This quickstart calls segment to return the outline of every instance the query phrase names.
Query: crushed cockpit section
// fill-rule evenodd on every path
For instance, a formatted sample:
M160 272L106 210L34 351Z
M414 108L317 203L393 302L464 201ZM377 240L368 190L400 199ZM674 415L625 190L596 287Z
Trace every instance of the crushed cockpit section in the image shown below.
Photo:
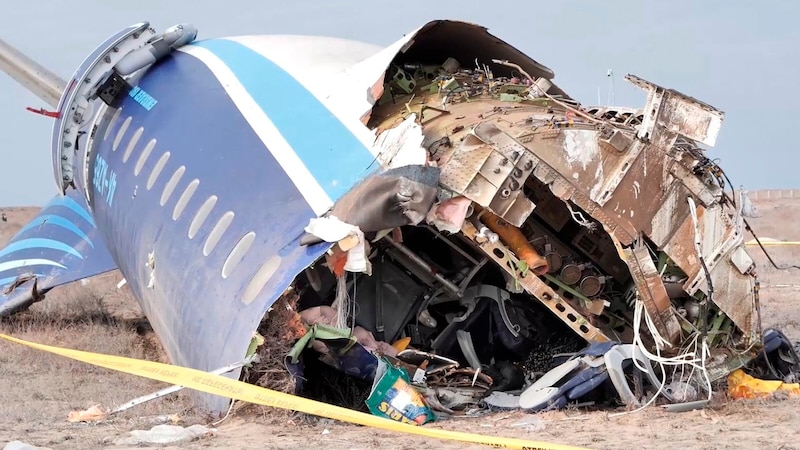
M316 349L330 365L374 384L366 403L374 413L420 425L430 419L429 410L441 414L474 414L480 410L520 408L533 411L575 404L642 405L660 402L691 405L711 398L711 384L754 359L761 347L755 266L743 244L743 194L728 193L722 170L706 157L701 145L714 145L724 114L690 97L631 75L625 78L648 93L644 108L583 107L554 85L552 72L474 25L440 21L409 37L382 77L382 85L369 88L376 99L366 124L377 134L378 160L390 170L370 177L333 207L326 226L352 225L352 230L330 237L317 222L306 231L333 244L327 256L294 280L301 317L313 336L301 345ZM358 269L347 268L352 257L359 261Z

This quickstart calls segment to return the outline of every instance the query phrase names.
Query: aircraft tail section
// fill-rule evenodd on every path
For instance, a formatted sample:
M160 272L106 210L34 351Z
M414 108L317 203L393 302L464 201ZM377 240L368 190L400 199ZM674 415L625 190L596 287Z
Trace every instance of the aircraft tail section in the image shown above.
M73 190L64 196L57 196L42 208L38 215L18 231L16 235L0 251L0 317L26 308L42 298L43 294L54 287L113 270L116 266L100 235L80 193Z

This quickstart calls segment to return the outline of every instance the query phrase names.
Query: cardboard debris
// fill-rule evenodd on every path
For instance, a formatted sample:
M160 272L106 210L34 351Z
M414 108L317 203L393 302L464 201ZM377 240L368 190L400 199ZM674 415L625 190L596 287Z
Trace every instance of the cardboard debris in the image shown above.
M105 410L98 405L94 405L83 411L73 411L69 413L68 418L68 422L94 422L104 420L108 415L108 411Z

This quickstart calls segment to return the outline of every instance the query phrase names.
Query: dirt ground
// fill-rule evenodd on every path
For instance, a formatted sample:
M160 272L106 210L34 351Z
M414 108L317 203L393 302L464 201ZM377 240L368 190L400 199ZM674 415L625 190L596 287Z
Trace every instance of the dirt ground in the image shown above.
M162 388L165 384L94 367L3 341L0 345L0 446L9 441L20 440L36 446L61 449L127 448L113 443L133 429L147 429L159 423L202 424L214 428L214 434L173 448L286 449L307 449L310 443L330 450L357 449L484 448L460 443L415 437L277 411L257 412L252 408L236 408L233 414L217 426L193 411L189 397L184 391L141 405L99 423L75 424L67 421L68 412L98 404L109 408ZM710 409L672 414L655 407L639 412L613 417L615 411L568 410L535 414L508 412L475 418L452 419L425 426L430 427L525 439L597 449L657 449L674 448L719 449L725 448L800 449L796 436L800 423L800 398L733 401L718 393ZM114 272L55 291L29 311L0 322L0 331L22 339L109 354L164 361L163 352L126 288L116 290L120 275ZM779 271L767 268L767 261L755 247L749 249L759 265L764 325L781 328L791 340L800 340L800 309L796 307L800 286L800 270ZM761 237L799 241L800 200L760 201L757 205L764 216L751 222ZM0 244L8 238L35 213L35 209L6 208L10 221L0 225ZM800 253L792 247L769 247L769 251L778 262L800 263Z

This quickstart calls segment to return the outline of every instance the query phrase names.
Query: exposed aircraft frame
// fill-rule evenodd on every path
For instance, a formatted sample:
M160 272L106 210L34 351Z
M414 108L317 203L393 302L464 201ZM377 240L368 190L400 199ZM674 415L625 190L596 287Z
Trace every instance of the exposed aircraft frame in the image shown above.
M519 338L520 326L506 308L513 295L538 303L585 342L633 342L652 352L676 355L702 340L709 381L723 376L752 359L762 339L755 298L755 265L743 245L743 199L727 193L723 173L700 146L714 146L723 120L723 112L690 97L629 74L625 79L648 93L642 109L581 105L553 83L553 72L477 25L445 20L431 22L382 50L342 40L305 37L240 37L232 41L259 50L307 89L376 159L370 167L353 168L341 193L310 205L321 226L294 230L282 250L297 256L285 283L270 279L281 267L280 257L253 268L253 279L224 292L263 313L286 292L319 297L337 310L339 326L357 324L380 341L400 338L411 321L427 321L428 309L454 302L471 307L484 298L495 300L509 333ZM90 56L67 84L0 40L0 67L58 110L53 136L54 171L61 196L50 208L82 202L74 211L87 219L80 229L98 256L80 259L79 269L66 271L75 255L66 254L57 269L32 276L23 264L0 272L0 280L9 277L0 311L9 313L26 307L56 286L120 266L174 362L206 369L224 366L233 355L244 355L252 328L261 320L250 311L238 312L232 320L246 329L233 331L219 352L199 356L179 334L185 332L205 341L202 330L220 325L213 316L203 328L182 328L196 313L175 293L195 294L182 284L169 287L170 296L157 298L161 268L187 264L189 256L148 249L160 243L147 241L146 259L130 266L106 219L99 227L91 217L107 215L114 192L96 185L103 143L119 120L120 103L134 101L149 112L158 102L138 87L167 60L191 57L208 62L219 40L193 43L197 32L190 26L175 26L160 35L144 22L113 35ZM407 317L385 317L383 278L368 282L370 271L397 270L405 288L419 287L419 298L408 298ZM351 299L377 316L354 318L336 287L362 284L376 288L374 298ZM364 260L351 284L339 269L335 283L325 283L323 272L358 257ZM474 367L472 340L433 339L434 351L458 348ZM455 253L440 257L423 244L430 238L446 244ZM338 238L325 237L335 217L351 228ZM309 50L309 41L342 58L334 62ZM637 306L644 309L649 327L641 330L634 320ZM473 294L490 281L503 294ZM91 244L99 231L111 253ZM206 406L219 411L221 402L206 398ZM330 156L318 149L319 158L344 158L345 152ZM88 134L79 150L79 135ZM200 228L190 225L189 238ZM432 320L434 332L445 332ZM451 261L459 270L443 268Z

